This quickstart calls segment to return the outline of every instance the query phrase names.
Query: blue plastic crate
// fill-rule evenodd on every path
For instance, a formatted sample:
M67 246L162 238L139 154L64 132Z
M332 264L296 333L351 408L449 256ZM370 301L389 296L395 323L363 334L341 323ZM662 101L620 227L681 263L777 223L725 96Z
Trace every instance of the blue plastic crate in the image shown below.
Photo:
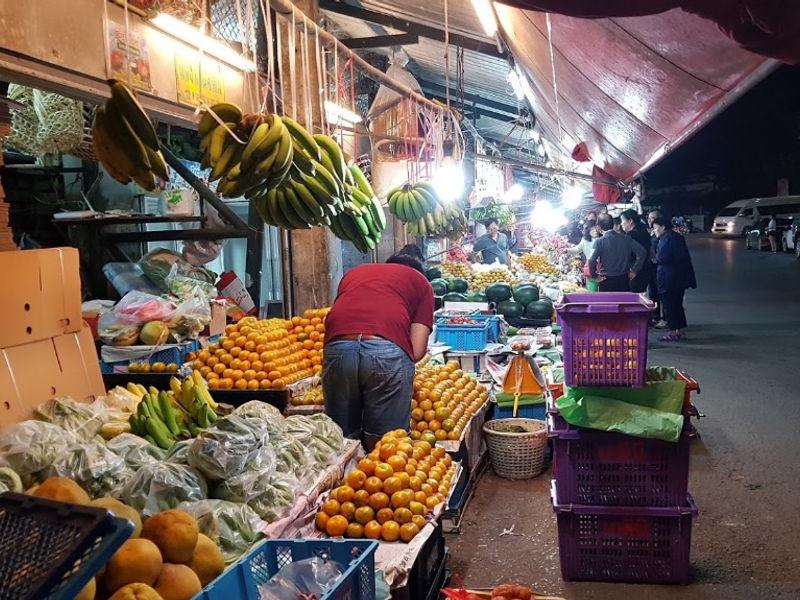
M173 363L180 365L184 362L185 356L190 352L199 350L201 344L196 340L181 344L183 345L170 347L155 351L149 355L133 361L134 362L146 362L150 364L158 362L162 362L166 364ZM114 367L127 367L131 361L120 361L109 363L100 360L100 369L102 374L109 374L114 372Z
M437 324L437 342L449 346L454 350L467 351L474 351L483 350L489 342L489 334L491 327L491 321L487 320L483 324L477 325L469 325Z
M545 420L546 408L546 403L541 403L543 404L533 405L519 406L516 417L519 418L528 418L532 419ZM513 406L501 407L499 405L495 405L492 419L498 419L513 418Z
M497 342L500 335L500 318L498 315L490 314L478 314L470 316L473 320L488 322L490 327L488 337L488 342Z
M264 584L283 567L295 561L307 559L316 556L333 560L345 567L344 573L331 591L322 596L319 600L375 600L375 582L374 555L379 545L377 541L365 540L310 539L306 540L269 540L256 547L195 596L194 600L259 600L258 586Z

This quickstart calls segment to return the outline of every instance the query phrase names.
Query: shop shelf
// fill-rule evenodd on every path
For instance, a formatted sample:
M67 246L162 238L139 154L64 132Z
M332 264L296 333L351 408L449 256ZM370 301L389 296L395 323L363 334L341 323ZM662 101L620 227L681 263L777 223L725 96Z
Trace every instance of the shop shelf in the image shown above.
M437 324L436 327L438 343L449 346L454 350L459 351L474 351L483 350L489 342L489 333L491 329L491 321L487 320L477 325L471 325Z
M593 581L668 584L687 584L690 578L690 550L693 519L699 513L691 495L685 495L680 505L665 507L619 507L570 504L560 499L560 485L553 481L551 492L551 498L557 517L561 571L565 581Z
M283 567L295 561L318 557L336 561L346 568L335 586L318 600L375 600L374 556L379 544L375 541L363 540L312 539L306 540L269 540L256 547L205 588L193 600L256 600L260 598L258 586L267 582Z
M684 429L677 443L633 437L624 434L600 431L569 425L549 404L547 417L548 432L553 444L553 475L559 486L559 496L562 502L606 506L674 506L684 502L687 492L690 450L688 419L684 419Z
M556 307L558 321L562 328L565 380L569 386L614 386L639 387L644 385L647 356L648 322L654 304L643 296L635 293L567 294Z
M74 598L80 591L108 561L115 552L133 532L133 524L126 519L116 518L104 509L71 504L10 492L0 494L0 598L19 600L54 600L62 598Z

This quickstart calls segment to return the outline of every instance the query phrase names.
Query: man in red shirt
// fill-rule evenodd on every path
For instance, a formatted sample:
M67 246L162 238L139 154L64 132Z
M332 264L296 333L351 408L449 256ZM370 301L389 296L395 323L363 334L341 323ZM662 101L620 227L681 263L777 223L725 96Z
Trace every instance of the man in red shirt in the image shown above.
M400 254L392 257L384 264L364 264L349 271L340 282L337 297L327 318L322 378L327 414L342 427L345 436L360 440L370 450L385 432L409 427L415 363L425 355L433 323L434 300L433 291L424 274L422 263L416 257Z

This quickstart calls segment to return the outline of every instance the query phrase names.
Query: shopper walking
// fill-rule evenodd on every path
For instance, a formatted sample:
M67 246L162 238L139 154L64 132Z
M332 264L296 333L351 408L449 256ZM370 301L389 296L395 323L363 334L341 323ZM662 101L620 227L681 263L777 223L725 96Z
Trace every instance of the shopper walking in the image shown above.
M660 341L679 341L685 337L683 331L687 325L685 310L683 306L685 291L690 288L696 288L696 279L689 251L684 236L672 230L671 221L663 216L658 216L654 221L654 230L658 240L658 248L656 256L658 291L661 299L663 312L669 328L669 333L661 337Z
M646 291L655 273L655 266L651 259L650 251L651 247L651 236L641 219L638 213L633 209L629 209L621 212L621 225L624 232L647 251L648 255L641 270L635 278L630 281L630 291L638 293L642 293Z
M773 213L767 226L767 231L768 237L770 244L772 253L777 253L778 247L778 231L777 218L775 213Z
M629 291L629 281L635 278L641 270L647 257L647 251L630 237L613 230L613 218L607 214L601 214L598 219L598 225L603 232L603 236L596 241L591 255L588 260L590 276L598 278L600 292L610 292ZM635 262L631 259L635 255Z
M326 413L340 426L347 437L360 440L370 450L384 433L397 429L408 429L415 363L425 355L433 323L434 300L433 291L423 272L422 264L416 258L406 255L394 255L384 264L365 264L352 269L341 280L336 299L327 318L322 377Z
M480 254L482 264L488 264L499 263L503 265L507 265L509 261L509 245L507 237L499 231L497 219L491 218L484 222L486 229L486 234L477 239L473 247L473 252Z

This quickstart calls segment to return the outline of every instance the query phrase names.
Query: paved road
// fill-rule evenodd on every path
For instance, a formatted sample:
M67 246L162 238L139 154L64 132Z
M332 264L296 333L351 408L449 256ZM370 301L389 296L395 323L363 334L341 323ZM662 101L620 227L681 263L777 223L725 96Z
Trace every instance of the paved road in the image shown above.
M637 586L563 582L560 577L556 525L549 501L549 473L529 482L510 482L487 473L480 482L465 517L463 534L448 537L453 572L477 588L511 580L532 585L535 589L574 600L622 598L656 600L671 598L710 600L800 598L800 349L800 264L793 256L745 251L743 241L691 236L690 241L700 288L690 293L687 304L690 340L678 345L651 341L650 364L674 365L694 375L703 387L696 403L707 416L697 424L703 438L693 444L690 489L702 513L694 526L692 546L693 583L688 586Z

